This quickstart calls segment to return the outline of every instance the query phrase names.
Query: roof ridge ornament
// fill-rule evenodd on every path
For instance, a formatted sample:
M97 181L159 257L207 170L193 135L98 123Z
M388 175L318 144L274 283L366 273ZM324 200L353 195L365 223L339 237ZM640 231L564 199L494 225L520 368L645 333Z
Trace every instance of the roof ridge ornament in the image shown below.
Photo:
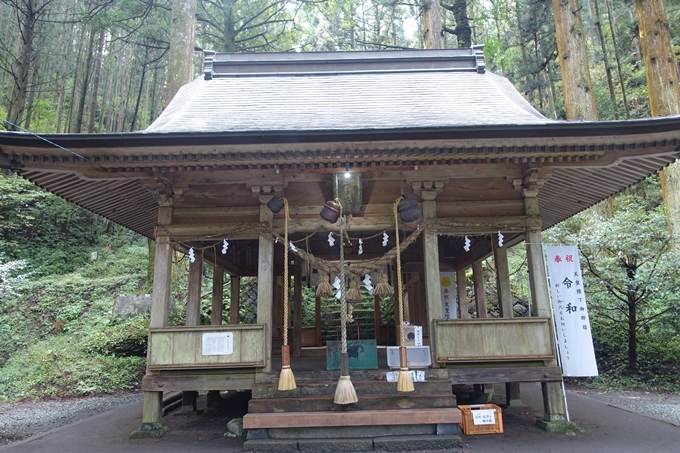
M484 44L479 45L472 45L472 49L474 53L477 67L477 71L480 75L485 73L485 65L483 49L484 49Z
M204 80L212 80L213 76L213 69L216 52L211 50L204 50Z

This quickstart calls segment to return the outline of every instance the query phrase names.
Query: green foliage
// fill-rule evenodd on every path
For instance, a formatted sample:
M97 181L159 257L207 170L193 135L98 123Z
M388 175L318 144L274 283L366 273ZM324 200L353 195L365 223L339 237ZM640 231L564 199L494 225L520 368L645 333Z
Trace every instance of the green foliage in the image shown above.
M100 354L116 356L129 356L146 357L149 323L148 317L139 316L111 326L94 333L84 341L84 349L89 352L96 354Z
M85 395L118 391L122 389L131 389L137 386L144 371L146 360L141 357L115 357L107 355L91 355L82 350L78 337L67 335L56 335L47 340L42 340L16 352L0 370L0 398L7 400L53 396Z
M625 375L632 379L652 378L662 386L677 386L677 364L680 357L680 326L676 319L679 309L680 292L678 267L680 262L677 249L672 246L672 237L668 229L664 210L660 203L658 180L652 179L614 199L614 217L601 217L592 212L583 213L553 228L547 236L547 242L577 244L580 248L587 298L590 308L593 337L599 366L604 376L602 380L611 384L613 378L625 367Z

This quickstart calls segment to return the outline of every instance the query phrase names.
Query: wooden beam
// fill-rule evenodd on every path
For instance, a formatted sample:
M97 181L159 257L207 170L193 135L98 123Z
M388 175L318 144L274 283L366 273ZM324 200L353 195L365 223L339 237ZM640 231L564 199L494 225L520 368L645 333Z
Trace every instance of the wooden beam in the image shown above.
M166 391L174 391L193 390L198 391L221 390L244 390L253 389L255 382L255 373L247 373L229 374L225 373L211 374L206 373L196 374L189 374L180 373L173 375L160 374L160 375L145 376L142 381L142 390L154 390L159 392Z
M424 325L423 334L432 338L434 330L433 319L442 319L441 291L439 261L439 238L436 232L428 231L424 231L423 237L424 275L426 314L427 323ZM441 190L424 190L421 192L423 213L423 219L428 220L436 219L437 214L437 205L435 198ZM430 348L433 367L437 365L435 348Z
M168 236L159 233L156 237L156 246L154 264L154 275L150 324L151 327L163 327L167 326L169 313L169 304L171 292L172 260L172 253L173 249ZM170 223L172 216L172 207L160 207L158 210L158 224L164 226Z
M315 296L315 344L318 348L322 346L322 334L321 330L322 325L321 314L321 299L319 296Z
M201 292L203 272L203 251L200 249L194 249L195 261L189 264L188 292L186 315L186 326L196 326L200 325L200 310Z
M420 409L415 411L401 410L376 410L354 411L314 412L264 413L246 414L243 419L243 429L289 428L312 427L372 426L407 425L450 423L459 423L463 420L460 410L456 408L437 408L435 409Z
M381 297L377 295L374 295L374 322L375 338L377 346L382 344L381 331L381 310L380 303Z
M460 319L465 319L469 318L469 311L467 291L466 269L462 268L456 271L456 282L458 305L459 311L458 315Z
M513 366L511 367L480 367L448 369L450 382L455 385L460 384L497 383L522 382L562 381L562 375L561 368L556 366Z
M222 267L216 265L214 266L213 277L212 302L211 309L211 325L221 325L222 323L223 308L224 278L224 271Z
M488 317L487 308L483 267L483 260L475 260L473 263L473 278L477 318L479 319Z
M302 349L302 278L301 259L297 257L295 259L294 276L293 299L293 357L300 357Z
M439 218L435 221L435 227L439 233L448 234L466 234L470 235L495 233L499 230L513 232L522 232L526 229L529 219L525 216L499 216L495 217ZM258 233L251 223L190 224L174 224L166 227L168 234L176 238L192 239L209 238L213 241L217 237L223 236L232 239L253 239L258 237ZM348 232L394 230L394 218L390 216L379 216L375 217L353 217L348 223ZM336 228L319 218L299 219L294 219L289 220L289 233L316 231L321 228L328 229ZM284 225L283 219L273 219L272 224L272 230L282 233ZM417 224L404 224L400 228L409 231L414 230Z
M240 320L239 314L240 312L240 277L232 275L230 278L230 324L239 324Z
M258 286L257 309L257 323L265 325L267 331L265 337L265 363L264 372L271 372L271 336L273 328L272 324L274 279L273 275L274 253L274 242L268 237L263 235L259 235L258 260L258 275L257 282ZM271 211L267 208L266 204L271 197L261 197L260 214L260 221L270 225L273 217Z
M507 248L503 247L497 247L494 242L494 260L496 271L497 289L499 301L500 317L513 317L513 304L510 281Z

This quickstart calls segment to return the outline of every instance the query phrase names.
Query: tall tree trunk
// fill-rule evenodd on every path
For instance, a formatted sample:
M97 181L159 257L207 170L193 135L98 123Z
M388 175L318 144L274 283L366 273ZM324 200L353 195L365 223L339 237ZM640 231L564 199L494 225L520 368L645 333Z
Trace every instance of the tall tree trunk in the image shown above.
M194 66L193 61L195 41L195 20L197 0L173 0L172 21L170 28L167 79L166 107L182 86L192 80Z
M637 371L637 322L636 303L634 295L630 294L628 296L628 349L628 364L627 368L631 371Z
M442 23L440 9L440 0L430 0L422 6L422 13L423 43L425 49L438 49L443 48L443 40L441 35L442 27Z
M565 102L567 120L591 120L596 121L598 118L589 69L587 50L580 12L581 7L578 0L552 0L558 50L558 57L560 64Z
M639 35L645 67L652 116L666 116L680 113L680 90L678 86L678 74L671 41L671 34L664 7L663 0L635 0L635 4L638 21ZM680 165L676 161L660 173L662 191L668 212L671 228L676 235L680 233Z
M626 115L626 119L630 119L630 112L627 100L626 88L624 83L622 74L621 65L615 29L614 24L613 13L610 0L605 0L607 8L608 14L608 20L614 49L615 61L616 59L618 77L620 85L622 92L622 96Z
M99 33L99 40L97 56L95 64L93 79L93 84L87 130L88 133L93 133L97 111L98 101L98 94L100 82L103 57L103 52L105 40L105 34L102 29Z
M472 46L472 30L470 26L467 10L468 5L467 0L454 0L452 5L441 5L446 9L453 13L456 24L455 29L443 29L448 33L456 35L457 39L457 47L462 48L468 48Z
M39 13L36 11L34 2L31 0L23 2L23 10L17 13L19 20L20 46L19 54L12 69L12 77L11 81L8 114L8 120L12 123L8 127L9 130L17 130L22 123L26 106L31 63L33 58L33 46L35 35L35 28Z
M134 131L136 126L137 116L138 118L139 109L143 91L145 85L145 81L147 69L147 65L145 63L142 67L142 73L139 88L136 99L135 107L133 117L131 123L130 131Z
M678 88L678 75L671 40L671 32L667 19L663 0L635 0L636 11L638 20L639 34L644 61L652 116L666 116L680 113L680 92Z
M603 58L609 91L610 98L615 119L619 120L618 109L613 83L611 71L608 60L605 38L602 29L598 0L594 0L595 19L595 24L597 28L598 36L601 46Z
M84 72L78 98L78 104L76 112L76 120L74 132L78 133L82 132L83 118L84 117L85 105L87 94L87 89L90 83L92 67L93 51L95 39L95 33L91 26L89 26L89 39L86 54Z

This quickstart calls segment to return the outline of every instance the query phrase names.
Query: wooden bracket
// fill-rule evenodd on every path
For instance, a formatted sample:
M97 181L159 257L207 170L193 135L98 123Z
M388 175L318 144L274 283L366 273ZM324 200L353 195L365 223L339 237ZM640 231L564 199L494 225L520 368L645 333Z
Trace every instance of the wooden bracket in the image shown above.
M541 163L536 162L534 163L530 163L522 164L522 170L523 178L512 179L512 183L515 190L521 193L526 198L535 198L546 180L538 176L542 167Z
M445 180L431 181L411 181L410 184L412 188L414 193L419 196L425 200L434 200L438 194L442 193L444 185L450 180L446 179Z
M270 185L256 185L246 184L247 187L251 189L252 195L257 199L261 201L263 197L267 198L267 202L272 196L280 196L287 185L286 182L282 184Z

